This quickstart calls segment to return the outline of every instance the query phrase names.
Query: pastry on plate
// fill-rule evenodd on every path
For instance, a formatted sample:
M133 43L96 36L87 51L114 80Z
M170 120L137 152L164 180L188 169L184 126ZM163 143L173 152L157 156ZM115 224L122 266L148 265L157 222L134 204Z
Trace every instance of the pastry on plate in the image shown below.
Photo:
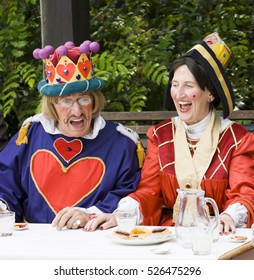
M120 230L117 229L113 231L113 235L123 239L129 240L140 239L145 239L148 237L162 238L167 236L172 233L171 232L168 228L164 227L159 227L151 229L149 229L145 227L135 227L129 232L124 231Z
M15 223L13 227L15 231L16 230L23 230L28 229L29 224L27 223Z
M144 238L150 235L151 235L151 230L150 232L147 228L143 227L136 227L132 229L131 232L132 238Z
M164 227L157 227L159 228L155 228L151 230L152 235L159 235L166 236L170 234L171 234L171 232L168 228Z
M131 239L131 235L132 237L131 233L120 230L114 230L113 233L114 236L124 239L129 240L127 239Z
M247 240L247 236L243 235L234 235L230 237L231 240L238 241L243 241Z

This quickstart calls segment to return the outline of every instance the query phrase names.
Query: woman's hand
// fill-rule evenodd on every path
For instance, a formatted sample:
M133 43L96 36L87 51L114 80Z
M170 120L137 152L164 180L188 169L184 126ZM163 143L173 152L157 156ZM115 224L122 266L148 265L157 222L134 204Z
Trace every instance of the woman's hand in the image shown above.
M231 216L225 213L224 213L220 215L220 234L227 234L231 231L234 235L236 231L236 229L234 221Z
M77 208L69 207L67 207L58 212L56 216L52 222L52 226L56 227L58 229L56 230L61 230L65 226L70 229L76 229L80 227L84 227L87 223L89 219L89 214L86 213Z
M98 226L100 230L103 230L108 228L113 227L117 225L115 215L114 213L111 214L101 213L100 214L92 216L85 226L84 229L86 231L94 231Z

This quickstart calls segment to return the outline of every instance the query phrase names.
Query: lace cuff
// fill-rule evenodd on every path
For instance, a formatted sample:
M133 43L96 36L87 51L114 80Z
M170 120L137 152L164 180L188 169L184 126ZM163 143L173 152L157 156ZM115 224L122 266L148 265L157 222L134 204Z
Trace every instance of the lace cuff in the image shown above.
M239 228L245 228L247 223L248 213L247 208L243 205L239 203L235 203L228 206L228 208L222 213L225 213L231 216L235 223L235 226Z

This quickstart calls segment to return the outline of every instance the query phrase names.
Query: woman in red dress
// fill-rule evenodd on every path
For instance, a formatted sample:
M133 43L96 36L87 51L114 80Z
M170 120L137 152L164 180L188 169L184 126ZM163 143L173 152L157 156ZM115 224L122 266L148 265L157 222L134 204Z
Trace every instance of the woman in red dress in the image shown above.
M230 59L231 51L221 39L217 33L212 33L173 63L169 77L169 82L166 93L165 105L168 110L173 104L179 116L165 120L149 129L147 133L148 139L147 155L142 169L140 182L136 191L120 201L118 208L129 208L135 205L139 210L139 223L145 225L173 225L178 212L179 205L177 197L177 189L181 188L192 189L200 188L205 191L205 196L215 200L219 209L221 222L220 231L226 234L230 231L235 232L236 227L250 227L254 221L254 135L248 131L240 124L230 121L228 117L234 108L234 95L232 87L226 74L225 69ZM114 215L101 215L86 225L85 230L93 230L100 224L103 229L116 224ZM224 116L218 116L216 109L220 103Z

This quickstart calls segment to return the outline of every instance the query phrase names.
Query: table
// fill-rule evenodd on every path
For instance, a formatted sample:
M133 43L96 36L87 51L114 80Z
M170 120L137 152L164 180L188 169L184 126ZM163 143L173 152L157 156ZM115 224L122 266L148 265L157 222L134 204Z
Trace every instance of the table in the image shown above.
M183 259L188 260L206 260L231 259L235 256L232 251L236 250L236 256L247 251L253 251L249 259L254 259L254 253L253 248L250 242L251 238L251 229L237 229L236 234L248 236L248 241L244 243L234 243L228 240L228 236L221 236L218 241L213 243L212 254L205 256L197 256L193 254L191 249L182 248L175 238L171 239L164 243L155 245L135 246L124 245L116 243L110 238L111 234L114 229L110 229L102 231L98 230L94 232L86 232L81 229L73 230L65 229L61 231L57 231L51 224L29 224L29 229L21 231L14 231L13 236L9 237L0 237L0 259L7 260L65 260L69 259L78 260L132 260L157 260L161 259L168 260L168 259L177 260ZM169 253L164 255L157 255L151 252L151 249L159 246L166 246L171 249ZM172 226L171 230L174 234L174 229ZM242 247L246 247L245 249L239 250ZM231 254L227 255L228 251Z

